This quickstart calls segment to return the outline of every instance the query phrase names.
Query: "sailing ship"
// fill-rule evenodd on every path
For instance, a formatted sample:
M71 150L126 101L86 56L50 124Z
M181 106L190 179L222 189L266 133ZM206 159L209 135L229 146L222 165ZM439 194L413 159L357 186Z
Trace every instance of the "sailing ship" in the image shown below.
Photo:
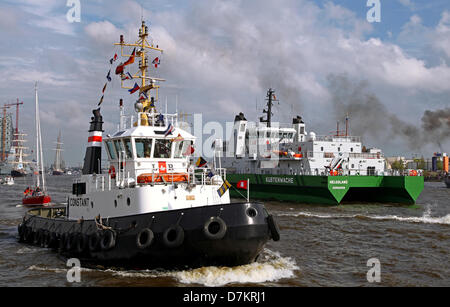
M116 74L121 76L123 88L129 89L130 94L139 91L139 98L134 105L136 114L128 116L124 115L123 99L119 105L119 129L103 137L103 119L99 107L93 110L83 168L81 177L74 181L66 206L29 210L18 228L20 241L57 249L61 254L70 257L74 256L86 262L98 262L123 266L176 268L195 267L210 265L233 266L254 262L269 239L280 240L278 225L262 203L249 201L231 202L229 194L230 186L226 178L226 170L218 167L196 166L192 157L195 150L195 137L183 128L176 114L158 112L156 106L160 79L146 74L149 67L148 53L162 53L162 49L148 42L148 28L143 20L139 32L139 40L133 44L126 43L120 35L120 54L129 59L116 67ZM101 164L103 143L108 156L109 171L103 174ZM135 57L140 57L137 73L124 73L124 67L134 63ZM126 75L141 82L133 87L125 86ZM126 47L135 47L130 55L123 52Z
M14 165L11 171L11 176L16 177L23 177L27 176L28 173L26 168L27 166L30 162L25 160L24 157L28 156L29 155L24 152L29 148L24 146L24 142L26 142L25 138L26 134L20 133L16 133L15 136L15 145L13 146L14 154L14 160L10 162Z
M62 152L62 145L63 143L61 141L61 131L60 131L57 139L55 151L55 160L53 166L52 174L55 175L63 175L64 173L63 166L64 162L62 159L61 150Z
M38 98L37 83L35 85L35 107L36 141L36 164L33 172L35 180L35 184L34 189L28 187L24 192L24 196L21 203L25 206L38 206L47 205L51 202L51 198L48 194L46 188L45 181L44 162L42 144L42 140L40 123L39 108Z
M389 169L381 150L376 148L367 149L362 145L361 137L349 135L348 124L348 117L346 117L346 132L340 131L338 123L336 134L320 136L313 132L307 133L305 121L299 116L293 118L292 125L272 122L272 105L276 101L275 90L269 89L266 95L267 106L258 123L248 121L242 112L235 117L232 138L227 141L217 140L214 147L215 155L223 156L223 167L228 169L227 179L236 186L243 180L249 180L252 186L251 197L265 200L270 199L305 203L328 204L336 205L345 202L359 202L364 201L388 203L401 203L414 204L424 187L424 177L416 170L408 170L401 174ZM240 193L231 189L232 196L238 197Z

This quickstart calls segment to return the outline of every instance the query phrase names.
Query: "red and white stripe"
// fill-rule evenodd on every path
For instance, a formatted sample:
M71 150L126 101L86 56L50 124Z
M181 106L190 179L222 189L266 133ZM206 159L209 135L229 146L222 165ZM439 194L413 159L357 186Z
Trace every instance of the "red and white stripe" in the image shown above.
M88 146L91 147L101 147L102 145L102 132L100 131L92 131L89 133L88 142Z

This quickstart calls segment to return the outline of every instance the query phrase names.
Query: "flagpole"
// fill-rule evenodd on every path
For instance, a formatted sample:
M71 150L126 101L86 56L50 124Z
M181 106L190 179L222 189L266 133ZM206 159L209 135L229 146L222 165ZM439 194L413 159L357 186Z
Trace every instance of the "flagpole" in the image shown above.
M247 178L247 202L249 202L249 189L250 187L249 182L249 178Z

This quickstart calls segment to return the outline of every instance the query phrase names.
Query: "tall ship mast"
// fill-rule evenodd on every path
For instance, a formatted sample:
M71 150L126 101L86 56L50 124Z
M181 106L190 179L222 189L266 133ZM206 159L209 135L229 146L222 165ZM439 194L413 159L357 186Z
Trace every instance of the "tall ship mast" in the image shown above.
M127 95L138 94L138 99L134 102L134 114L125 115L124 98L119 101L119 125L117 131L111 131L104 136L103 123L100 107L93 109L88 132L88 140L81 177L73 182L72 193L67 196L67 205L59 208L51 208L28 211L19 227L19 240L30 243L37 233L43 233L32 243L55 248L64 256L81 258L85 261L136 267L179 268L213 265L232 266L255 262L268 239L280 240L278 226L263 204L246 199L238 202L231 202L229 190L231 186L227 180L226 169L210 165L200 156L194 164L195 137L178 123L178 114L157 111L159 80L147 72L159 65L162 49L148 43L149 29L142 20L137 42L129 44L120 35L120 55L128 59L116 66L115 73L121 80L121 87L128 90ZM108 172L104 173L101 166L103 144L107 154ZM139 58L137 72L131 73L136 56ZM148 65L150 53L157 53L153 57L152 65ZM97 106L103 104L103 95ZM116 60L115 56L110 61L111 65ZM109 83L111 78L109 72L107 78ZM131 53L125 51L133 47ZM134 86L126 85L131 81Z
M339 204L347 202L374 201L388 203L404 203L413 204L423 189L424 177L416 170L408 170L402 173L394 171L389 168L381 150L376 148L364 148L361 137L349 135L349 116L345 118L346 125L345 132L340 130L338 122L336 132L332 135L317 135L313 132L307 132L306 124L300 116L294 117L291 124L276 123L271 120L273 100L276 100L273 89L269 89L266 96L267 104L263 111L267 118L261 117L258 123L247 121L243 113L235 116L233 134L228 141L217 140L214 144L215 156L223 156L222 165L228 169L227 177L230 183L235 185L249 177L252 186L251 197L264 200L271 199L304 203L327 204ZM234 189L230 192L235 198L239 195Z
M24 159L29 155L25 153L29 148L23 145L26 141L25 138L26 134L21 133L17 133L13 136L15 136L15 145L13 146L15 155L13 162L12 160L13 167L11 171L11 176L16 177L24 177L28 175L28 172L30 161Z
M55 158L53 166L52 174L55 175L62 175L64 174L62 157L61 153L62 151L62 147L63 143L61 141L61 131L59 131L59 132L56 144L55 153Z

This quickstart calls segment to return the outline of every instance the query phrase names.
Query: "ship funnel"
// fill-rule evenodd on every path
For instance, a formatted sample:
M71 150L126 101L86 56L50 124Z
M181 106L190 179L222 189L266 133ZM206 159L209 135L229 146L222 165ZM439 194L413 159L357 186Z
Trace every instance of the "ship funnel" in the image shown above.
M95 117L91 117L90 127L89 131L88 144L86 151L82 173L85 174L101 174L101 161L102 139L102 123L103 125L102 117L100 113L100 108L97 109L92 111L94 116Z

